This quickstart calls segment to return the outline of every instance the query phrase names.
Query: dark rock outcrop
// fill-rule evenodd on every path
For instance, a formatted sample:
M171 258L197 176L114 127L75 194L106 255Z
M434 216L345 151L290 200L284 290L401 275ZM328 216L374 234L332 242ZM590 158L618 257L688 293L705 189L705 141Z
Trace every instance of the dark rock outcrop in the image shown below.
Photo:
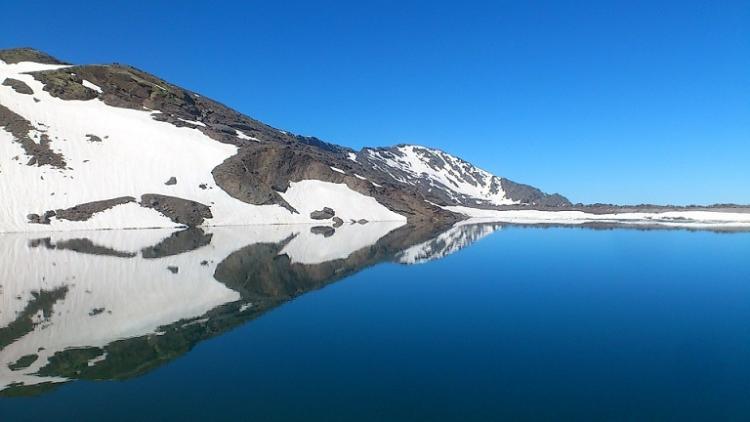
M48 165L55 168L61 169L65 169L67 165L64 158L61 154L55 152L51 149L49 136L45 133L41 133L40 138L38 143L31 139L30 132L36 128L27 120L0 104L0 126L13 135L15 141L20 144L24 150L25 154L31 157L27 164L31 166L33 165L40 166Z
M15 79L10 78L6 78L1 85L11 87L12 89L21 94L30 95L34 93L32 89L25 82Z
M502 189L505 191L507 197L515 201L519 201L523 204L535 206L566 207L571 205L570 201L561 195L557 194L546 194L540 190L531 186L514 182L502 177L501 182Z
M21 48L17 48L4 50L0 50L0 60L1 60L9 64L13 64L26 61L46 64L63 65L67 64L43 52L30 48L25 47Z
M570 202L559 194L547 194L533 187L516 183L507 179L491 175L468 162L439 150L415 145L402 145L390 147L372 148L363 149L364 153L357 155L357 160L405 186L418 190L429 201L443 205L460 205L470 207L496 209L500 206L485 197L467 194L478 187L489 195L496 195L502 190L505 194L505 198L517 201L524 205L569 206ZM447 182L442 178L434 177L426 172L419 172L408 165L416 158L421 161L422 166L426 166L434 172L451 176Z
M102 139L98 136L91 134L86 134L87 141L91 142L95 142L98 143L102 142Z
M50 224L51 218L55 216L55 211L46 211L41 215L33 213L27 215L27 218L30 224Z
M195 201L188 200L181 198L157 194L144 194L141 198L141 206L154 209L178 224L194 227L201 225L205 219L209 219L213 218L210 207Z
M318 180L345 185L349 188L364 195L372 197L392 211L405 216L412 222L441 220L446 221L459 221L461 217L427 202L421 193L408 187L393 184L384 180L382 175L362 166L347 158L345 154L339 155L308 145L298 145L262 144L254 143L240 149L236 155L231 157L215 168L212 172L216 183L231 196L244 202L259 205L277 204L283 206L293 212L297 212L283 198L279 193L287 190L291 182L298 182L302 180ZM332 166L344 170L345 174L330 170ZM376 185L373 180L381 181Z
M44 84L44 91L55 97L65 100L80 100L82 101L91 100L98 97L98 92L83 85L83 80L80 76L76 74L74 68L64 68L59 70L35 72L31 73L35 78Z
M325 207L321 210L316 210L310 213L310 217L311 219L320 220L330 219L334 217L336 212L332 209L328 207Z
M135 198L127 196L81 204L67 209L61 209L55 210L55 217L60 220L79 221L87 221L95 214L112 208L118 205L134 202Z

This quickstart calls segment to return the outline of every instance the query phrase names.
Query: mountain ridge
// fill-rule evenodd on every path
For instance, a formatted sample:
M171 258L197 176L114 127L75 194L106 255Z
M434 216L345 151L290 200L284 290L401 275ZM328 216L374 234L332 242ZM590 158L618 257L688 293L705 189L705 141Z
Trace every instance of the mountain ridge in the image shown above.
M328 224L363 220L457 221L466 217L446 209L449 205L489 208L505 205L566 207L571 203L558 194L548 195L538 189L490 174L453 155L430 147L408 146L419 150L410 165L425 172L397 170L393 162L377 161L375 154L396 154L403 146L364 148L358 151L309 136L301 136L269 126L227 106L126 64L70 65L38 50L24 49L1 50L0 125L15 146L4 145L16 162L0 163L0 176L10 180L2 194L11 198L21 195L9 186L22 185L33 178L52 178L58 183L36 183L31 194L45 193L44 199L35 202L17 198L4 213L13 223L0 226L0 231L36 230L35 225L47 225L45 229L92 228L131 228L156 226L312 222L312 213L330 205L322 201L309 211L307 205L319 201L294 192L294 186L313 187L331 202L337 189L349 196L351 202L339 202L337 220L331 218ZM136 167L150 161L148 170L164 180L135 181L143 178ZM204 180L184 190L181 180L194 178L201 167ZM137 154L139 149L163 155L161 161ZM88 188L85 181L72 183L85 175L91 186L105 182L109 187ZM78 170L97 162L99 173ZM145 215L138 207L157 211L161 216ZM115 168L130 181L107 174ZM228 147L205 145L206 137ZM61 216L78 214L77 225ZM212 155L212 164L202 162L201 154ZM36 171L14 167L24 162ZM85 216L77 212L81 209L94 210ZM341 211L349 207L360 210L355 213ZM175 167L174 174L165 173L167 167ZM175 183L164 187L166 181L175 179ZM102 215L115 215L112 222ZM183 162L181 167L167 160ZM108 167L102 160L117 164ZM90 224L93 219L108 220Z

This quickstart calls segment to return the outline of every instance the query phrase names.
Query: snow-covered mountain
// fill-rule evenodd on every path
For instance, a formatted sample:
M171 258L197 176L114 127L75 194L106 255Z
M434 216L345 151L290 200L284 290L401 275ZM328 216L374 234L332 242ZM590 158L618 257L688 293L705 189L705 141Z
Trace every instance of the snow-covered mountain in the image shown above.
M522 204L548 206L568 206L571 202L559 195L548 195L533 187L519 184L492 174L448 153L436 149L415 145L399 145L391 148L365 148L358 157L374 168L405 184L416 187L427 197L441 204L460 204L466 206L489 206Z
M445 152L414 146L354 150L272 128L193 92L188 91L132 67L120 65L73 66L33 49L0 50L0 198L0 232L82 229L128 228L315 222L331 226L372 221L456 221L464 217L445 208L451 206L488 208L509 204L568 206L566 199L495 176Z

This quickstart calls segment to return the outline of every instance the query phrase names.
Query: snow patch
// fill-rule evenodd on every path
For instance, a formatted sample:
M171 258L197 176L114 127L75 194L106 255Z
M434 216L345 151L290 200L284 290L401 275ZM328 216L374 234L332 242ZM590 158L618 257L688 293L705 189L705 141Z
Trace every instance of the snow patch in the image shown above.
M280 194L287 202L304 216L308 216L312 211L319 210L325 207L329 207L335 210L336 216L345 220L356 220L365 219L369 221L393 221L406 222L406 217L391 211L373 198L354 191L344 184L339 184L315 180L305 180L298 182L292 182L286 192Z
M199 121L189 120L181 118L179 118L177 119L181 121L190 124L203 127L208 127L204 123Z
M596 214L579 211L552 211L530 210L486 210L460 206L446 206L445 209L468 216L479 221L492 221L522 224L581 224L593 222L620 224L647 225L660 225L674 227L693 227L697 228L712 227L750 227L750 213L742 213L703 211L673 211L653 213L635 212L629 213Z
M249 140L259 142L261 141L259 139L245 134L245 133L235 129L236 135L239 139L244 140Z
M84 79L82 82L82 85L87 88L91 89L99 93L102 93L103 91L100 87L87 80Z

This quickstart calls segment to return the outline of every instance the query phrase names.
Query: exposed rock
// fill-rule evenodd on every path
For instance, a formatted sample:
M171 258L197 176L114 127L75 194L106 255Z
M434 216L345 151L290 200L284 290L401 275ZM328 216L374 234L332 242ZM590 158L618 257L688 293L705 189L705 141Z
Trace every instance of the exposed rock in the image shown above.
M87 137L87 141L92 142L98 142L96 143L102 142L102 139L99 137L95 135L91 134L86 134L85 136Z
M104 312L105 310L106 309L102 307L100 308L95 308L91 310L88 314L90 316L95 316L100 314Z
M368 223L368 220L364 219L361 219L357 221L358 224L363 225Z
M6 78L2 84L2 85L11 87L13 89L17 92L21 94L32 95L34 92L28 85L22 81L15 79L10 78Z
M518 201L525 205L556 204L555 206L565 206L570 204L567 199L557 194L549 195L533 187L519 184L497 176L478 168L466 161L436 149L413 145L398 145L393 147L379 148L365 148L362 153L357 155L356 159L402 185L416 188L422 196L431 202L443 205L461 205L470 207L491 208L504 205L507 200ZM426 165L433 173L423 171Z
M95 214L112 208L118 205L134 202L135 198L127 196L81 204L67 209L59 209L55 211L56 218L60 220L79 221L87 221Z
M333 217L333 227L336 228L337 228L343 225L344 223L344 222L341 218L337 217Z
M515 201L519 201L524 204L543 206L560 207L570 206L571 204L568 199L558 194L545 194L540 190L531 186L517 183L504 178L500 180L502 188L505 192L507 197Z
M175 266L168 266L167 269L173 274L178 274L179 270L179 267Z
M75 73L75 68L64 68L59 70L31 72L33 77L44 84L44 91L55 97L65 100L80 100L82 101L91 100L99 96L98 92L83 85L83 79Z
M335 229L329 226L313 226L315 227L311 227L310 232L314 234L322 235L325 237L329 237L335 234Z
M336 212L332 209L328 207L325 207L321 210L317 210L310 213L310 217L311 219L320 220L330 219L334 217Z
M173 176L172 178L171 176L169 180L165 182L165 185L172 186L170 185L175 185L177 184L177 180L176 177Z
M191 227L195 227L201 225L205 219L213 218L210 207L195 201L188 200L181 198L157 194L146 194L142 195L140 204L145 207L154 209L178 224L182 224Z
M241 114L219 103L173 85L161 79L133 67L117 64L110 65L91 65L70 67L63 69L33 73L37 79L50 86L47 90L51 94L60 98L74 98L81 99L98 97L108 105L139 110L148 109L158 111L153 117L157 120L164 121L180 127L193 127L218 141L241 146L252 143L269 141L290 144L300 143L338 151L342 148L313 138L296 136L276 129ZM85 79L101 88L102 94L79 89L78 79ZM239 130L253 139L242 139L236 135ZM196 126L183 120L203 122L206 126Z
M14 49L0 50L0 60L1 60L9 64L13 64L26 61L47 64L57 64L62 65L67 64L47 54L31 48L16 48Z
M374 173L349 159L345 153L335 154L307 145L286 146L277 144L262 144L254 143L239 150L236 156L230 157L212 171L216 184L233 197L242 201L256 205L278 204L296 213L296 211L278 194L287 190L291 182L306 180L319 180L335 183L344 184L349 188L364 195L373 197L392 211L405 216L411 221L459 221L462 217L426 202L421 194L408 186L398 186L391 184L376 186L369 180L382 180L381 173ZM354 174L344 174L330 171L331 166L344 169ZM367 180L354 176L359 175Z
M246 148L239 151L237 155L230 157L212 171L216 184L234 198L253 205L270 205L274 204L282 206L293 213L299 213L279 195L277 191L285 191L288 187L288 181L279 174L293 171L290 163L284 164L284 159L289 157L280 156L281 151L269 146L268 149Z
M36 224L50 224L51 220L50 219L55 216L55 211L46 211L43 215L33 214L28 214L27 217L29 223Z
M32 364L40 357L36 354L28 354L30 355L25 355L16 360L15 362L8 364L8 368L13 371L17 371L28 367Z
M48 136L44 133L40 134L40 139L38 143L31 139L30 132L35 129L29 121L0 104L0 126L13 135L15 139L22 147L27 155L31 157L28 165L33 165L42 166L47 165L61 169L66 169L67 165L62 155L53 151L50 146L50 141Z

